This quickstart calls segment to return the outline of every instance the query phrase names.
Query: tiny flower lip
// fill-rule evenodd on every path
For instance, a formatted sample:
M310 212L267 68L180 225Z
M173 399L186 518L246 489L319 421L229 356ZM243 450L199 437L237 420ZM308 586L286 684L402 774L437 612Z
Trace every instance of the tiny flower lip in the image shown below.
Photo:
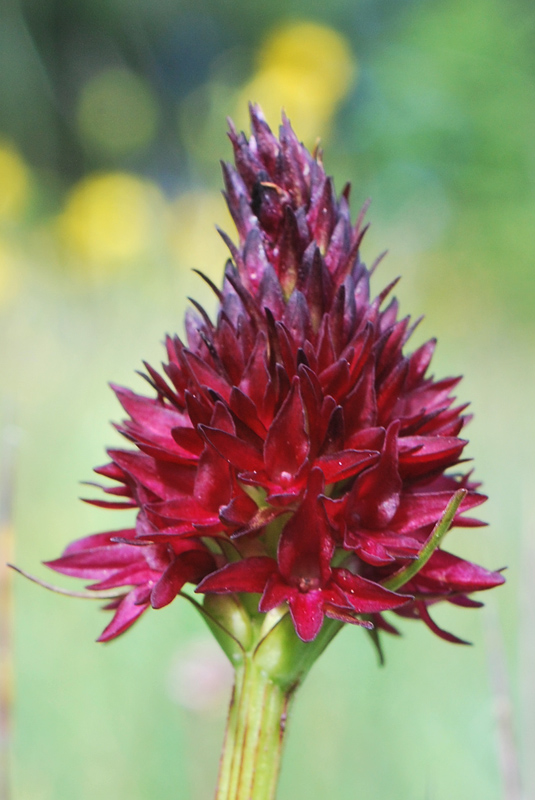
M326 617L392 632L396 629L381 616L384 610L421 621L442 638L459 641L437 628L427 608L439 601L473 607L470 593L502 584L504 577L438 549L415 576L412 570L456 497L451 523L460 528L483 524L466 514L485 501L470 473L462 474L466 440L460 436L469 418L453 394L460 378L435 379L427 375L437 340L431 339L410 352L409 341L417 323L400 317L397 300L391 295L398 278L373 298L369 280L381 257L368 269L360 258L365 208L353 224L349 207L349 185L338 196L318 154L308 153L284 116L278 136L271 131L258 107L251 107L252 136L229 130L235 165L223 163L224 194L237 230L236 242L222 232L230 253L221 290L199 272L218 299L218 312L214 321L195 300L186 316L186 341L168 335L162 373L145 363L145 378L155 395L149 398L112 383L127 418L117 426L130 448L108 450L110 462L94 471L112 483L104 488L106 499L86 500L100 507L138 510L135 526L78 540L47 565L64 574L97 582L93 586L123 586L124 592L107 606L114 616L100 638L104 642L125 632L148 608L164 608L188 582L199 592L249 592L260 595L260 613L285 602L298 636L306 642L315 639ZM411 596L390 591L383 584L409 572Z

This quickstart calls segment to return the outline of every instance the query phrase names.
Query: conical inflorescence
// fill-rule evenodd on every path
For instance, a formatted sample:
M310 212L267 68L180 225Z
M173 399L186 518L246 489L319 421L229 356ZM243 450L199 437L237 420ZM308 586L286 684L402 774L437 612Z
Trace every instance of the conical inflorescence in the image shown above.
M439 548L398 592L387 588L390 579L416 560L457 491L465 492L452 524L463 528L481 524L469 514L486 499L467 475L456 471L467 441L459 436L467 419L451 394L459 379L435 380L427 374L436 341L406 352L412 329L408 316L399 320L397 300L388 300L392 284L374 298L370 295L370 270L360 261L359 248L365 230L361 217L352 225L348 203L349 186L337 198L332 179L326 176L319 153L309 154L284 117L278 139L270 130L258 108L251 109L251 138L230 129L236 166L223 165L226 199L239 235L236 245L223 233L230 251L222 290L212 286L220 303L215 323L198 304L186 317L187 342L167 337L167 361L161 374L146 364L152 397L113 387L128 417L119 428L131 446L108 451L111 462L95 471L111 481L97 505L118 509L138 508L135 527L91 536L70 544L60 558L46 563L56 571L91 581L90 589L118 594L105 606L115 613L99 640L110 640L125 631L145 610L169 605L189 582L200 593L259 595L259 612L287 607L299 638L308 642L317 636L325 617L395 631L382 611L423 620L434 632L451 641L461 641L435 626L428 607L441 600L468 607L480 605L468 595L503 583L503 577Z

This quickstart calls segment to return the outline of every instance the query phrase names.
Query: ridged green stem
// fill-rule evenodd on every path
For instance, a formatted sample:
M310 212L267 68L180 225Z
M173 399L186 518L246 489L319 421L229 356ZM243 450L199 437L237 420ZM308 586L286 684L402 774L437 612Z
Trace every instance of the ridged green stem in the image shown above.
M216 800L275 800L286 720L291 693L272 681L266 672L256 664L252 655L248 654L240 665L236 666L235 682L231 701L220 768Z

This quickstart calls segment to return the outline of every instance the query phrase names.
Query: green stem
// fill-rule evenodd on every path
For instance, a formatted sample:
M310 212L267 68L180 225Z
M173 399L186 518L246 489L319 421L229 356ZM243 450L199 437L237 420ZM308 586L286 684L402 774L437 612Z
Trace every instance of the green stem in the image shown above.
M279 772L286 718L291 692L285 690L271 679L255 662L252 654L247 654L242 663L236 667L235 682L230 707L220 768L216 800L274 800Z

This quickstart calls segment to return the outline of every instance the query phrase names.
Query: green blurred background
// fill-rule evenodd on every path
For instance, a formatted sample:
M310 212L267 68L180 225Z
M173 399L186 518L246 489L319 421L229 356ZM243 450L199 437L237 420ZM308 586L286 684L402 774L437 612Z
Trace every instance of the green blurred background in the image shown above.
M104 447L120 441L108 422L122 417L107 380L144 390L135 373L143 358L159 364L163 333L180 331L188 294L214 308L193 266L220 282L226 254L213 223L234 232L220 195L219 158L231 158L224 117L246 126L246 100L260 101L274 127L284 106L300 137L310 146L321 136L327 170L340 186L352 180L354 213L371 196L365 259L389 249L375 282L376 291L400 273L402 312L426 316L413 340L439 336L435 374L465 374L458 399L473 401L470 454L490 499L484 510L490 528L452 532L450 548L493 569L508 565L508 584L490 595L484 611L437 607L437 622L474 642L474 648L447 645L420 625L402 622L403 638L385 641L387 665L381 669L363 631L345 630L316 665L295 702L282 773L280 800L391 800L527 800L535 796L535 644L534 377L535 67L535 7L527 0L288 0L174 0L5 0L0 21L0 283L2 404L2 546L7 558L46 579L40 560L54 557L74 538L124 525L124 515L80 504L78 480L91 478L91 468L105 462ZM11 796L14 800L205 800L212 796L228 696L228 670L194 611L183 602L146 615L125 637L105 647L93 643L106 621L96 604L54 596L20 578L10 581L2 565L2 708L12 705L11 725L4 717L2 735L8 737Z

